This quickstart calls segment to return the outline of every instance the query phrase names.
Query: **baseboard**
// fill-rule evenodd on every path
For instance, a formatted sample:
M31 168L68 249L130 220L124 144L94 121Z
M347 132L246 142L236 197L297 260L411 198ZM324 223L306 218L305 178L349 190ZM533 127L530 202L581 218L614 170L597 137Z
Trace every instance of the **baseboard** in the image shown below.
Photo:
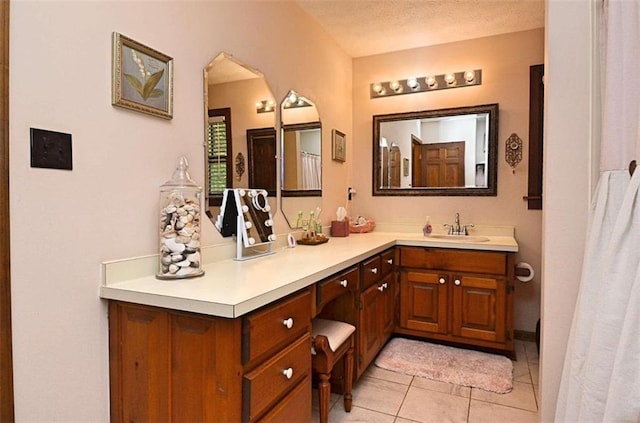
M524 331L520 330L514 330L514 339L519 340L531 342L536 342L536 336L535 332Z

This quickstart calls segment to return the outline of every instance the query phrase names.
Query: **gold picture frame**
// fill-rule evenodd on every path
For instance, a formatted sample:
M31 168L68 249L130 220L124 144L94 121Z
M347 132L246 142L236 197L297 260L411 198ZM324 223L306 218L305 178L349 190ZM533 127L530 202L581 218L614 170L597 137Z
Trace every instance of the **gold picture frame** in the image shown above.
M346 160L346 138L345 134L338 130L334 129L332 131L332 159L336 161L345 162Z
M115 106L140 112L167 119L173 119L173 59L168 56L118 33L113 32L112 81L112 104Z

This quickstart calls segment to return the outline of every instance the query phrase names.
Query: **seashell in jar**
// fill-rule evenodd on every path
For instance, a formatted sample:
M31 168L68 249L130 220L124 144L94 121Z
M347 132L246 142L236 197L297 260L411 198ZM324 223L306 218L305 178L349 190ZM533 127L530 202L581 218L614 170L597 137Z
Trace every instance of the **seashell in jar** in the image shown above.
M186 254L186 259L192 262L199 262L201 257L199 252L197 251L193 252L195 253L190 253Z
M176 263L184 260L185 258L186 257L182 254L178 253L172 253L170 257L171 262L172 262Z
M186 244L188 248L189 247L192 248L196 248L196 249L200 247L200 242L197 240L192 240Z
M175 252L179 253L185 250L185 244L176 242L175 238L165 238L164 241L164 245L169 248L172 252Z
M177 207L176 207L173 205L169 205L163 209L163 212L167 214L169 214L173 213L177 211Z
M189 267L191 265L191 261L187 260L183 260L183 261L176 263L175 264L180 267Z
M161 260L162 264L167 265L171 264L173 261L173 260L172 256L168 255L163 255L161 258Z
M176 242L182 244L186 244L190 242L191 241L191 237L189 236L180 235L175 238L175 240Z
M200 234L197 232L196 232L192 235L192 239L195 240L199 240L200 238Z
M177 209L176 214L181 217L187 215L188 213L188 211L183 208L185 207L181 207Z
M185 223L179 220L175 222L175 229L179 230L183 228L185 225Z
M169 265L169 273L176 273L180 268L176 264L173 264Z
M189 237L193 234L194 234L197 228L192 225L187 225L179 231L178 234L184 236L189 236Z
M176 273L177 276L185 276L196 273L198 270L198 269L190 267L181 267Z

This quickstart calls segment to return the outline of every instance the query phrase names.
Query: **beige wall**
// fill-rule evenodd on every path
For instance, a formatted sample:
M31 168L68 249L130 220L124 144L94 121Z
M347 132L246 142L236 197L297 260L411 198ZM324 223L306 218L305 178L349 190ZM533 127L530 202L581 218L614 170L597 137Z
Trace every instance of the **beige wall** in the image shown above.
M593 169L598 164L594 159L594 146L598 137L594 132L598 112L594 54L596 46L593 29L594 18L592 8L597 2L581 2L547 1L546 45L545 106L545 140L544 175L545 208L543 223L543 281L542 300L543 310L540 366L541 422L553 422L565 353L579 286L584 249L590 194L598 175Z
M330 157L330 133L332 126L351 133L351 59L293 3L244 2L12 1L10 21L10 153L11 255L15 398L17 421L108 421L108 341L106 304L98 298L101 261L156 253L159 186L171 177L177 157L184 154L190 161L192 178L204 182L203 126L203 68L223 50L264 73L275 98L282 99L291 87L304 93L316 103L324 121L324 155ZM169 121L111 107L111 32L119 32L174 58L174 119ZM29 168L29 127L45 128L73 134L73 172ZM347 191L348 166L327 161L325 181L334 191L326 196L327 208L335 209ZM225 242L210 224L203 227L204 243ZM284 227L284 220L278 214L275 228Z
M455 213L459 212L463 223L515 226L519 247L518 260L531 263L537 273L532 282L516 285L515 328L533 332L540 312L541 211L529 211L522 197L527 194L528 146L529 66L544 63L544 31L540 29L510 34L354 59L353 70L353 151L348 153L353 160L353 185L358 191L351 204L351 214L371 216L379 222L404 221L423 221L428 214L434 224L451 223ZM494 197L375 197L371 196L372 164L372 115L485 104L499 103L498 195ZM478 86L373 99L369 99L369 84L373 82L467 70L482 69L482 85ZM514 174L504 159L504 142L515 131L524 141L524 157Z

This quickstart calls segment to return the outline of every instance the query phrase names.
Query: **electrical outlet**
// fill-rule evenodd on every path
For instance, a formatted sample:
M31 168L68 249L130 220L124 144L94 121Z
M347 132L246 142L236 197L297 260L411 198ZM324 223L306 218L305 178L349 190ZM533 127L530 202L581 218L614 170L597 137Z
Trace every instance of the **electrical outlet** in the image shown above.
M31 157L31 167L68 170L72 170L72 136L69 134L46 130L41 129L31 128L30 133Z

